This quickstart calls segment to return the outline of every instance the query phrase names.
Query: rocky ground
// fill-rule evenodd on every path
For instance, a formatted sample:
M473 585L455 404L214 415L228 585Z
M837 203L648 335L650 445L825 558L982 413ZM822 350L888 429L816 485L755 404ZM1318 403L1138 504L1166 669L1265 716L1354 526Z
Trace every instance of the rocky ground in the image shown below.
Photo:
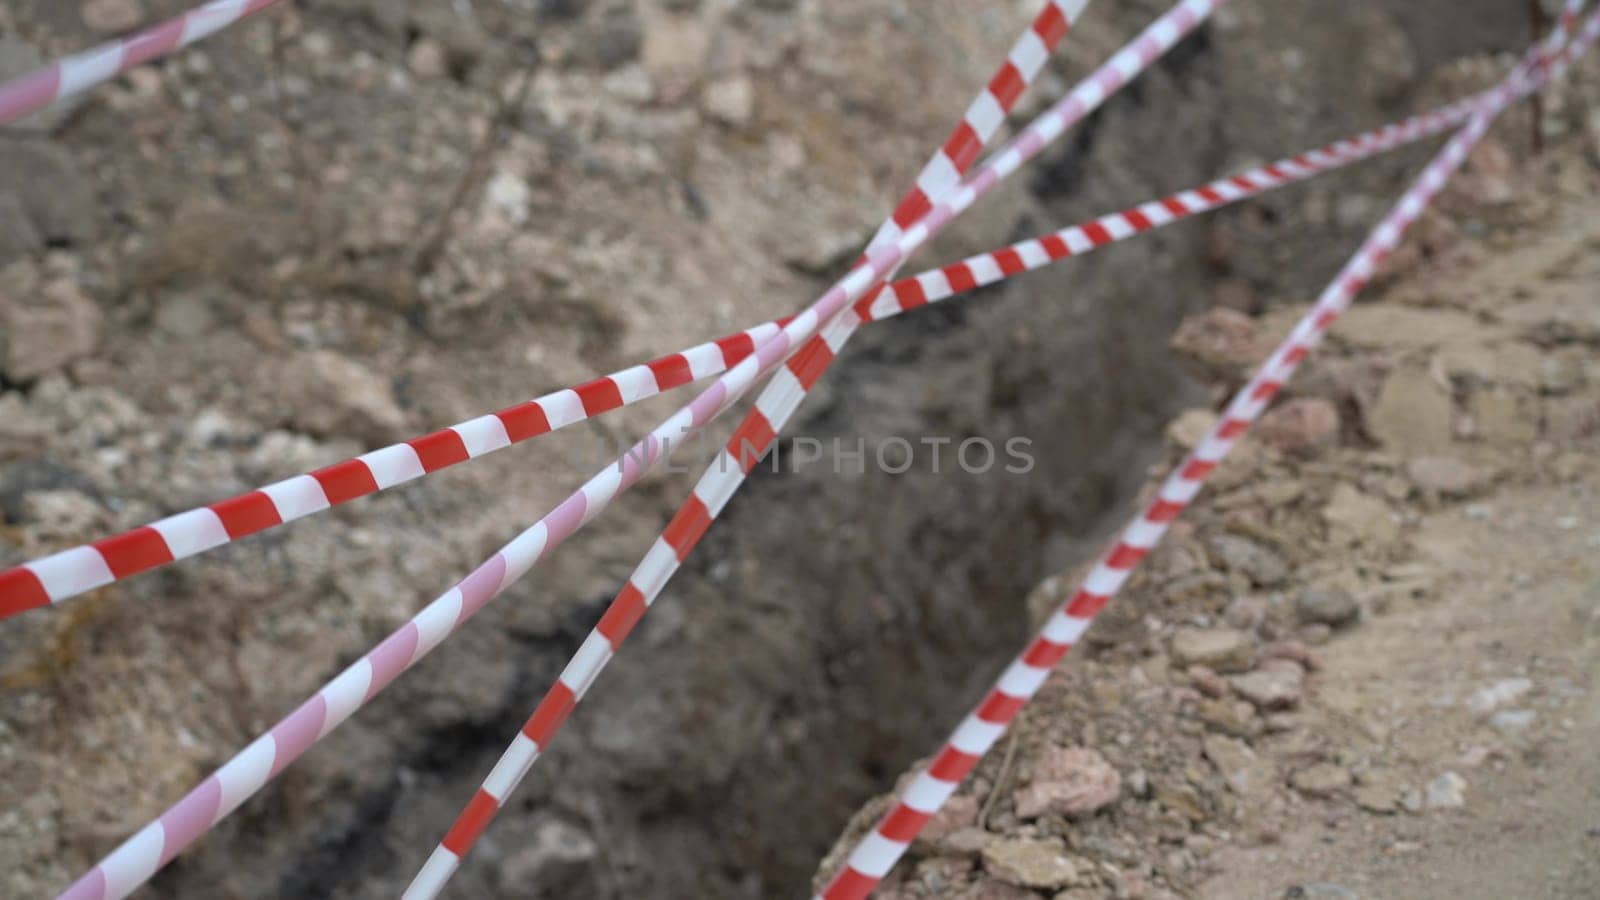
M1352 310L1164 543L919 841L882 896L994 898L1382 898L1596 897L1600 864L1600 604L1600 221L1590 208L1600 160L1564 148L1517 166L1492 142L1473 163L1373 294ZM1223 394L1290 328L1295 307L1254 319L1221 309L1186 320L1173 344L1201 366ZM1203 406L1176 417L1166 433L1173 458L1200 438L1216 416ZM1076 586L1077 570L1046 580L1029 599L1038 619ZM858 813L853 834L883 812L883 798Z
M477 0L299 0L0 135L0 565L10 565L543 393L798 308L844 267L1038 6L1034 0ZM1029 588L1089 556L1138 490L1168 421L1207 391L1165 348L1184 317L1216 306L1237 312L1192 327L1224 337L1208 378L1242 364L1227 336L1271 334L1277 312L1324 282L1423 156L1419 148L864 332L807 406L798 430L825 440L1027 436L1042 452L1028 477L972 478L928 469L836 479L824 469L757 474L458 877L461 895L760 897L799 892L849 814L935 741L1024 635ZM571 489L601 450L656 423L674 401L662 399L0 626L0 895L36 897L57 889ZM392 897L408 879L683 495L687 475L643 485L154 881L152 896ZM1382 123L1488 83L1528 39L1521 5L1488 0L1302 5L1241 0L923 254L930 266ZM1355 348L1346 371L1319 368L1297 389L1334 404L1340 437L1316 453L1272 462L1302 488L1281 549L1285 586L1310 575L1325 500L1353 522L1413 501L1387 492L1416 457L1461 457L1507 427L1528 454L1531 414L1560 449L1585 421L1585 333L1559 330L1516 345L1523 379L1473 394L1473 342L1506 341L1552 319L1494 320L1529 277L1482 288L1483 313L1452 291L1395 308L1456 306L1457 345ZM1500 258L1556 214L1529 200L1552 174L1521 169L1530 119L1519 108L1465 190L1415 246ZM193 5L187 0L14 0L0 5L0 74ZM1035 111L1170 4L1096 3L1024 106ZM1595 154L1593 60L1546 107L1552 159ZM1209 576L1194 557L1195 617L1267 594ZM1073 734L1154 792L1168 771ZM1382 469L1357 452L1388 430L1423 435ZM1557 690L1530 669L1531 734L1560 721L1537 705ZM1493 491L1517 455L1467 461ZM1221 547L1271 546L1272 519ZM1484 776L1452 761L1473 810ZM1214 824L1215 780L1192 786ZM1438 439L1470 414L1472 443ZM1405 323L1378 321L1367 330L1391 341Z

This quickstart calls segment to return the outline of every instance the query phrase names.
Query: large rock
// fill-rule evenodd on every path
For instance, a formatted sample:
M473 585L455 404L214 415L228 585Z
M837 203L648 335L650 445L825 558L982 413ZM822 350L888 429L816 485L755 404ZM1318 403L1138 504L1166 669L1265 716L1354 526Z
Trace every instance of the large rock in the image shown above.
M1083 747L1050 747L1035 766L1032 783L1015 793L1016 814L1023 818L1034 818L1048 813L1068 816L1089 814L1114 802L1120 793L1121 776L1097 751Z

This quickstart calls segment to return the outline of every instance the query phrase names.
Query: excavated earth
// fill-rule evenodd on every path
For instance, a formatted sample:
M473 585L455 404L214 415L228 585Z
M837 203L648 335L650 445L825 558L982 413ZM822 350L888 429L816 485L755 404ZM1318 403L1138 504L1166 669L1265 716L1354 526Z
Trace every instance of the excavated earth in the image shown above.
M0 134L0 565L10 565L517 402L798 308L840 274L1038 5L1029 2L750 0L303 0ZM1185 408L1201 408L1244 363L1206 329L1264 337L1330 276L1427 152L1417 148L865 331L806 405L795 432L868 457L757 473L457 876L457 896L760 897L800 893L847 820L941 737L1028 633L1034 585L1089 558L1165 456L1164 429ZM965 827L1063 844L1075 877L1044 889L997 883L976 851L918 850L946 880L901 890L1204 892L1207 872L1337 868L1336 849L1417 832L1430 820L1350 811L1378 755L1362 714L1337 705L1246 716L1223 672L1209 680L1169 659L1173 630L1229 622L1256 662L1301 627L1284 619L1300 585L1338 580L1367 617L1394 610L1393 640L1415 646L1452 579L1540 578L1564 567L1591 520L1572 492L1595 481L1583 450L1594 396L1593 269L1576 249L1515 281L1490 264L1534 233L1578 232L1597 154L1592 62L1532 120L1521 107L1405 259L1399 276L1395 314L1296 389L1335 408L1338 436L1287 455L1265 446L1151 568L1190 585L1180 603L1154 580L1095 633L1101 649L1069 663L1043 699L1075 714L1027 719L1012 764L988 760ZM0 626L0 895L44 896L62 886L541 513L679 401L665 397ZM648 480L153 881L150 897L373 897L397 895L672 511L694 474ZM1490 83L1529 37L1520 3L1450 0L1302 5L1238 1L935 243L919 261L936 264L1368 128ZM1475 763L1391 757L1397 806L1448 769L1464 779L1469 817L1484 773L1579 757L1575 736L1593 725L1593 621L1572 593L1564 642L1516 656L1483 606L1435 642L1438 657L1481 644L1502 657L1428 686L1454 703L1495 679L1533 682L1507 704L1535 715L1520 733L1474 738ZM16 0L0 8L0 75L190 5L178 0ZM1089 819L1021 819L1009 792L1050 745L1092 749L1120 774L1119 798ZM1034 113L1166 7L1155 0L1095 4L1023 106ZM869 464L891 439L1031 441L1031 471L971 475L923 450L901 475ZM1503 514L1412 490L1407 467L1418 456L1469 466L1475 491L1522 491ZM1373 644L1341 661L1343 630L1323 649L1320 698L1359 706L1385 673ZM1212 764L1205 703L1235 731L1214 753L1275 764L1260 803L1231 800ZM1205 367L1187 369L1167 345L1184 318L1215 308L1234 318L1190 325ZM1397 518L1392 539L1373 545L1325 520L1329 503L1343 516ZM1479 344L1518 346L1515 374L1474 369ZM1314 803L1286 785L1314 760L1329 787ZM1510 820L1474 820L1454 838L1458 857ZM1556 527L1540 561L1505 546L1536 531ZM1268 585L1214 550L1286 570ZM1533 124L1551 144L1546 164L1523 165ZM1454 557L1427 556L1432 518ZM1406 344L1437 326L1460 339ZM1525 279L1566 286L1524 298ZM1237 838L1281 833L1276 851Z
M910 850L879 896L1076 900L1454 898L1594 898L1600 877L1600 666L1600 290L1600 222L1591 209L1600 169L1593 143L1557 141L1543 156L1514 163L1505 143L1492 137L1319 350L1064 663ZM1172 342L1225 397L1288 331L1305 307L1287 306L1253 319L1220 307L1187 319ZM1178 414L1166 428L1167 459L1153 467L1144 496L1218 418L1213 404ZM1071 594L1085 570L1081 564L1042 581L1028 601L1036 625ZM890 801L886 794L863 806L817 877L826 879ZM1600 93L1591 82L1565 101L1589 110Z

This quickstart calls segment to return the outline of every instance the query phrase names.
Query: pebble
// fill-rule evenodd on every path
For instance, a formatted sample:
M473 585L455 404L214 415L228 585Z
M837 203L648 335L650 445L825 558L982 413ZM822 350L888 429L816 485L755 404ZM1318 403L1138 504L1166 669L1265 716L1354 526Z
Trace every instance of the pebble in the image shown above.
M1041 839L1009 838L991 841L982 851L983 868L997 880L1017 887L1048 890L1064 888L1078 880L1078 864L1067 852L1066 846L1060 839Z
M1497 712L1491 716L1488 723L1490 728L1505 736L1514 736L1525 732L1533 723L1537 715L1533 710L1523 709L1508 709Z
M58 280L43 287L26 305L7 302L8 298L0 295L0 324L4 325L0 348L0 372L13 381L28 381L60 370L72 363L91 355L99 345L103 328L103 316L98 306L71 280Z
M94 31L103 35L114 34L130 30L139 25L144 18L144 14L136 0L90 0L82 6L81 14L84 24Z
M1521 677L1516 677L1501 680L1472 694L1465 702L1466 709L1475 713L1487 713L1501 706L1519 699L1533 689L1533 684L1531 680Z
M1172 656L1180 666L1202 665L1216 672L1239 672L1248 670L1253 661L1254 651L1253 641L1249 635L1236 629L1220 628L1207 629L1183 628L1175 632L1172 642Z
M1481 486L1484 480L1483 474L1475 467L1454 457L1427 456L1413 458L1407 462L1406 473L1413 485L1423 491L1449 497L1467 496Z
M1121 776L1097 751L1084 747L1052 747L1046 750L1034 767L1032 783L1013 794L1017 816L1025 819L1038 817L1047 813L1069 816L1090 814L1116 801L1121 789Z
M1336 486L1328 504L1323 511L1323 516L1337 540L1350 544L1360 543L1381 545L1391 543L1399 537L1399 525L1395 515L1386 503L1368 495L1349 485L1342 483Z
M1337 884L1327 883L1309 883L1289 888L1283 896L1285 900L1359 900L1359 896L1349 889Z
M1338 588L1309 588L1299 593L1295 600L1295 609L1297 617L1302 624L1323 624L1335 627L1354 621L1359 614L1359 606L1350 593Z
M1229 678L1233 690L1260 710L1276 710L1290 708L1298 704L1302 696L1304 677L1298 666L1264 669Z
M591 836L577 827L558 821L546 821L538 827L528 845L506 858L500 867L501 883L512 885L539 884L547 889L574 889L593 868L593 863L599 854L599 847Z
M753 119L755 110L755 89L749 77L741 74L712 82L705 87L702 94L702 105L706 113L714 119L727 125L735 127L743 127L750 124Z
M1327 797L1349 787L1352 783L1352 777L1345 768L1331 763L1316 763L1295 772L1291 778L1291 785L1297 790L1306 794L1321 797Z
M1290 574L1289 566L1278 553L1262 544L1241 536L1229 534L1215 534L1209 538L1207 545L1213 560L1231 570L1244 574L1257 586L1270 587L1283 583Z
M1466 779L1454 772L1445 772L1430 782L1425 788L1425 806L1430 809L1446 809L1459 808L1465 805L1464 791L1467 785Z
M1319 398L1300 398L1288 402L1266 414L1256 426L1257 439L1269 446L1288 452L1306 451L1333 443L1339 434L1340 420L1336 407L1329 401Z

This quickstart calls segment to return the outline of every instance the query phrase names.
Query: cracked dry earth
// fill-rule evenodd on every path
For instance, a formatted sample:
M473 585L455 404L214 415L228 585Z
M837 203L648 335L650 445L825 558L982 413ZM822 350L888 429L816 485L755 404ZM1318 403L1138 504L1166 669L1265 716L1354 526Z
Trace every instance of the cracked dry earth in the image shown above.
M1591 210L1595 164L1571 154L1518 166L1493 142L1484 148L1362 303L1353 309L1134 579L886 881L880 896L1017 900L1307 898L1591 898L1600 896L1600 564L1600 289L1600 221ZM1292 324L1297 308L1252 319L1219 309L1188 319L1174 343L1203 365L1220 399ZM1187 411L1168 426L1169 464L1215 420L1209 407ZM1072 591L1081 567L1044 582L1029 601L1037 622ZM851 838L883 813L881 797L854 817ZM831 873L848 841L838 846L820 874Z

